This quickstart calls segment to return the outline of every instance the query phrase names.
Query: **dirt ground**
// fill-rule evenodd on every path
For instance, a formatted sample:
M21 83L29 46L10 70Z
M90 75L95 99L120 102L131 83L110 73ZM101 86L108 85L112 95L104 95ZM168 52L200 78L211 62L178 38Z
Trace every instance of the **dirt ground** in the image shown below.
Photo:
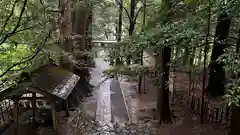
M137 92L137 83L136 78L132 79L122 79L121 84L124 94L129 111L131 118L133 122L147 123L155 127L160 127L160 130L164 135L227 135L226 131L214 124L204 124L200 124L199 115L195 115L189 112L190 102L190 96L188 96L189 83L188 76L186 73L177 72L174 81L174 87L176 91L174 98L174 102L170 101L172 110L174 114L177 118L175 119L173 124L163 124L159 126L156 120L154 120L157 112L156 113L157 93L158 89L153 85L153 79L147 75L145 78L145 90L146 92L139 95ZM201 93L201 84L198 84L196 89L195 89L194 93Z

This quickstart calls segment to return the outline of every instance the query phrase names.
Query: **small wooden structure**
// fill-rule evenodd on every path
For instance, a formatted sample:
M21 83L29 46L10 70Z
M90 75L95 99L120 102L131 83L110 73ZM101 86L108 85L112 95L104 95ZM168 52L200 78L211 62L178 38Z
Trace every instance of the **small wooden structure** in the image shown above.
M68 108L67 99L69 95L72 91L77 83L79 81L80 77L66 70L60 68L54 65L46 65L44 66L39 68L31 73L30 79L27 80L16 86L3 91L0 93L0 97L2 100L5 99L9 99L13 100L14 104L14 120L16 135L18 132L18 127L19 119L18 121L19 111L19 101L22 100L30 100L32 105L33 117L32 122L36 124L36 104L37 100L41 100L42 99L47 100L51 102L52 110L53 128L56 132L57 128L56 107L56 102L60 101L64 101L65 103L65 107L67 115L68 115ZM42 96L37 96L37 95L41 95Z

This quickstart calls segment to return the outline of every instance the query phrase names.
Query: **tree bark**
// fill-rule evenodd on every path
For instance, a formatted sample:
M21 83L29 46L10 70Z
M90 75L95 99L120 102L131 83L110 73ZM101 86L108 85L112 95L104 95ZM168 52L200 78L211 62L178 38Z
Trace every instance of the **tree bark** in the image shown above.
M236 46L236 52L237 54L235 55L238 55L240 50L240 30L239 28L238 34L238 38ZM239 72L237 77L239 78L240 77L240 73Z
M93 15L92 17L92 11L90 11L87 22L86 26L87 24L86 29L87 27L86 34L86 39L87 37L86 42L85 45L86 43L86 48L88 51L92 49L92 19ZM92 10L90 6L89 8Z
M142 31L143 31L145 26L146 20L146 8L147 4L146 6L146 0L144 0L143 3L143 21L142 19L143 22L142 27ZM144 81L144 86L145 84L145 75L143 76L144 78L143 80L142 77L142 75L139 75L138 86L138 93L141 93L142 89L142 80ZM145 48L141 48L140 57L140 64L142 67L143 63L143 49ZM145 93L145 85L143 90L144 90Z
M123 0L120 0L119 9L118 25L118 26L117 30L118 28L117 35L117 41L121 41L122 29L122 23L123 9Z
M159 91L158 104L157 106L160 113L160 122L172 122L172 113L170 109L169 100L169 84L168 86L170 68L169 64L171 60L171 48L168 46L164 46L161 50L160 56L161 60L161 66L160 64L161 69L160 76L161 77L160 81L160 85L161 87ZM163 10L162 12L169 10L171 8L171 4L169 0L164 0L162 4ZM167 23L169 20L169 18L168 17L164 19L163 25ZM170 15L169 13L168 16Z
M240 121L240 114L239 116L240 112L240 108L236 106L233 106L232 108L232 112L230 124L230 131L229 135L240 135L240 131L239 127Z
M130 16L129 21L130 22L129 25L128 33L129 31L129 36L132 36L134 31L135 26L135 22L134 17L135 19L135 14L136 0L131 0L130 7ZM127 64L130 65L131 64L131 60L132 56L133 55L129 54L127 56Z
M91 51L92 49L92 19L93 15L92 10L92 4L90 0L88 4L89 4L87 11L88 10L87 14L88 18L87 16L86 28L86 32L84 33L86 33L85 37L86 35L85 44L85 48L87 51ZM86 62L88 65L92 65L93 61L93 59L88 55L86 56L84 57L86 58L84 58Z
M221 96L223 95L225 90L224 86L225 76L225 72L223 68L224 64L221 62L219 62L217 61L218 57L222 55L224 51L224 50L227 46L227 39L231 21L231 19L226 12L222 12L219 16L218 19L218 23L216 27L215 38L214 44L211 57L210 70L210 74L208 84L208 90L211 95L211 96L216 97Z
M204 48L200 47L199 52L197 59L197 61L196 65L199 66L201 64L202 56L203 56L202 53L203 49Z
M192 69L194 66L194 61L196 48L194 47L192 50L191 55L190 53L189 67L189 86L188 95L190 96L191 95L192 85Z
M64 2L64 0L60 0L59 2L60 6L60 10L62 11L60 18L60 45L62 49L66 52L72 52L73 46L72 42L69 37L72 32L72 0L68 0L68 3ZM62 56L60 62L61 67L67 69L71 71L73 68L72 64L68 57L64 56Z
M120 42L121 41L122 31L122 25L123 11L123 0L120 0L119 7L119 11L118 24L116 30L116 34L117 32L116 37L117 41ZM121 60L118 56L115 61L116 66L117 65L122 64ZM118 51L120 51L119 49Z
M238 38L236 48L236 53L239 53L240 47L240 28L238 31Z
M81 7L76 7L76 10L74 12L74 17L73 28L73 32L79 36L76 36L80 38L76 43L80 50L83 51L86 49L85 41L86 37L87 24L89 17L89 7L85 7L79 6Z
M169 76L170 66L168 64L170 63L171 57L171 48L169 47L164 47L162 50L161 56L162 58L162 64L161 87L161 94L162 92L160 99L161 97L161 108L160 113L161 117L161 121L167 121L167 122L172 120L172 114L170 109L169 100L169 84L168 86Z
M185 47L184 51L185 49L184 54L183 65L186 65L188 61L189 57L188 58L189 54L189 49L190 48L186 47Z

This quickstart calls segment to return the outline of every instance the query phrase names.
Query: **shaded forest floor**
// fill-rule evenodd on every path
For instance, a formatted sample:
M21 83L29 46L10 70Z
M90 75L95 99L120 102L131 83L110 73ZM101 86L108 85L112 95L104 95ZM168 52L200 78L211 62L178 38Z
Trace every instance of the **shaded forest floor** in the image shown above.
M173 105L171 103L171 108L174 114L178 118L174 119L174 124L161 124L160 129L163 135L223 135L228 134L222 129L214 124L209 124L208 122L204 122L207 124L199 124L200 120L199 115L194 114L189 111L191 99L188 95L188 86L189 86L187 74L183 73L176 73L176 79L174 80L176 92ZM125 78L121 79L121 87L122 87L131 118L132 122L144 123L154 127L159 127L157 122L157 117L158 113L156 112L157 94L157 88L153 85L151 77L147 76L145 78L145 91L147 92L141 94L137 94L137 83L136 78L132 79L127 79Z
M121 88L127 104L129 114L132 122L137 123L144 123L155 128L160 126L160 130L163 135L227 135L226 130L222 127L216 124L209 124L209 121L205 121L204 124L200 124L200 115L190 110L192 98L191 100L192 95L197 99L201 99L202 85L202 76L195 76L195 81L194 79L195 84L191 92L191 96L189 96L189 77L188 73L182 72L175 72L173 81L175 93L173 103L172 100L172 94L170 91L170 99L171 107L172 111L177 118L173 120L173 124L165 124L159 125L156 117L160 114L156 112L157 97L157 93L158 89L154 86L153 82L153 77L149 76L145 76L145 79L143 79L142 88L142 94L138 94L137 91L138 87L137 78L124 77L120 78L120 82ZM210 113L215 112L216 106L220 106L220 99L210 99L206 93L205 99L208 103ZM144 65L149 66L154 66L155 62L154 58L149 55L148 53L144 52ZM224 107L221 108L224 109Z

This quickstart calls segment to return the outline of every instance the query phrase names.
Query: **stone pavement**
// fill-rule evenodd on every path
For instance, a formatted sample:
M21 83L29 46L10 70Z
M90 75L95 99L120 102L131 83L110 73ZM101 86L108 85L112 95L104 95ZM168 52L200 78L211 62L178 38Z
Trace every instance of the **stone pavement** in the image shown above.
M99 57L95 59L96 63L96 67L91 71L92 79L90 83L97 87L94 88L93 96L86 99L83 104L83 108L79 111L79 115L77 115L73 118L71 122L68 123L69 127L69 131L68 134L75 135L80 135L78 134L85 135L123 135L158 135L159 131L156 129L150 129L147 125L141 124L137 124L129 123L128 115L123 97L124 97L122 93L119 81L115 78L104 78L102 72L109 67L108 63L103 60L104 59ZM95 112L93 107L96 103L96 116L91 116L89 112Z
M106 52L105 53L104 50L100 51L99 51L95 57L95 68L92 69L91 74L91 78L90 83L94 86L95 86L93 94L93 97L91 97L91 102L88 98L88 101L84 103L85 108L84 108L86 111L90 109L89 108L93 108L89 112L94 112L94 108L91 107L96 105L95 116L97 121L104 123L109 123L113 121L124 122L128 121L127 111L126 110L126 106L125 106L119 82L114 78L108 78L104 76L103 71L109 68L110 68L110 66L108 62L104 60L104 56Z
M116 79L112 79L111 86L110 84L111 93L111 97L112 101L111 99L112 115L112 121L117 122L124 123L128 121L129 121L129 117L128 114L127 109L124 98L123 97L122 92L119 81Z

